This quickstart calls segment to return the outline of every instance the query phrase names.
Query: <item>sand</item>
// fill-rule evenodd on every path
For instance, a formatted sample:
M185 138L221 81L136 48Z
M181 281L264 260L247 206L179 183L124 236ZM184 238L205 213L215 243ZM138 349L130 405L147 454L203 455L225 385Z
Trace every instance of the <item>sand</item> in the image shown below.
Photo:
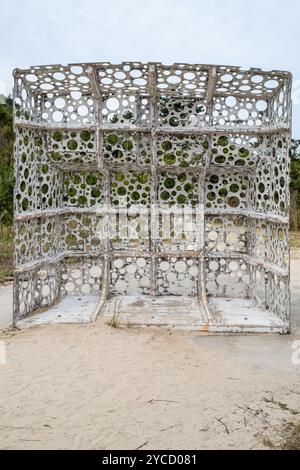
M265 447L267 438L279 443L281 425L286 421L300 421L300 381L300 365L294 365L291 360L293 340L300 339L299 323L290 336L269 335L219 336L207 336L196 333L171 332L161 329L114 329L101 318L93 325L62 325L37 327L26 330L3 332L0 337L6 343L8 363L0 366L0 449L138 449L257 449ZM297 252L292 267L294 291L293 313L299 312L300 256Z

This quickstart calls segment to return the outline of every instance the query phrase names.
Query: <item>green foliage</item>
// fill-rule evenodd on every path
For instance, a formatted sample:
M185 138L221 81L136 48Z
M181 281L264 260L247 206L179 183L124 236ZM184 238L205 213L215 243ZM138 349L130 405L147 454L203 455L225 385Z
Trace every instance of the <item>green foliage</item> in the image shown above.
M292 144L290 149L291 167L291 174L290 187L295 190L300 191L300 140L292 140Z
M290 175L290 196L291 208L290 212L291 228L297 231L300 225L300 140L292 140L292 143L290 149L291 168Z
M12 223L13 207L13 188L14 184L13 165L13 146L14 142L13 121L13 105L12 100L9 96L4 103L6 104L0 104L0 222L7 225Z
M12 277L13 269L13 255L12 257L13 249L13 229L11 225L4 225L0 223L0 284L5 281L9 281Z

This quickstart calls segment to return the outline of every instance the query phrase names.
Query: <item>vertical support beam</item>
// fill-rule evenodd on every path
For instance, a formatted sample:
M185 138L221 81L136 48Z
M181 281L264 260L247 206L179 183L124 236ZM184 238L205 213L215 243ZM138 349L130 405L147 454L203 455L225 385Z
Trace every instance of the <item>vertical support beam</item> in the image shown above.
M150 115L151 137L151 175L150 198L150 264L151 262L150 271L150 293L153 297L157 295L157 245L158 215L157 210L158 206L157 199L157 102L156 79L156 68L155 64L149 64L149 85Z
M288 148L287 152L289 152L292 134L292 114L293 110L292 105L292 85L293 85L292 81L293 79L292 74L289 74L288 86L287 92L288 108L287 112L289 117L289 123L290 127L288 135ZM289 321L289 330L290 332L292 327L291 312L291 290L290 286L291 274L291 257L290 250L289 248L288 255L288 300L289 304L287 313ZM287 155L288 169L288 181L286 181L286 189L288 197L288 208L287 212L288 216L288 233L289 233L290 219L290 193L289 186L290 166L290 162L289 155ZM288 247L290 248L290 234L289 234Z
M206 197L205 184L208 170L210 166L211 156L211 149L212 147L211 142L213 137L211 133L208 137L208 147L201 173L199 177L199 209L200 217L199 215L202 235L200 238L200 245L199 247L200 255L198 259L198 299L203 308L208 322L214 319L209 308L206 287L206 263L208 260L205 247L206 221L206 213L205 209L206 201ZM213 100L217 75L217 66L211 66L210 70L206 94L207 110L209 121L209 126L212 126L213 108Z
M217 78L217 70L216 66L212 66L210 69L207 87L206 95L207 107L207 111L209 118L209 126L212 126L212 113L213 101L215 86Z
M104 236L103 245L103 265L101 291L100 301L92 315L92 321L96 320L97 317L101 311L109 293L110 285L110 276L111 248L110 244L111 240L110 232L111 230L111 218L110 195L110 177L109 172L105 166L103 155L103 141L102 118L102 95L96 70L93 66L88 69L88 74L91 84L91 88L93 93L94 99L95 127L95 148L97 163L97 170L102 173L104 181L102 186L104 203L102 232L102 236Z
M13 147L14 157L14 175L15 181L13 193L13 204L14 208L13 227L13 241L14 247L16 246L17 226L18 223L16 219L15 214L18 212L17 207L17 188L19 188L20 182L20 174L19 147L17 144L17 139L15 139L14 148ZM18 319L19 309L19 275L15 273L16 265L16 252L14 249L13 260L14 279L13 288L13 325L14 327ZM13 74L14 76L13 98L14 102L14 119L15 117L15 113L16 99L18 95L18 79L16 75L15 76L16 70ZM19 128L14 130L18 133L20 132Z
M206 170L204 166L202 171L199 175L198 184L198 194L197 217L197 221L199 224L199 228L202 232L199 234L198 245L198 250L199 254L198 259L198 300L203 309L206 316L206 320L209 321L212 319L209 307L206 290L206 268L205 270L206 262L205 237L205 190Z

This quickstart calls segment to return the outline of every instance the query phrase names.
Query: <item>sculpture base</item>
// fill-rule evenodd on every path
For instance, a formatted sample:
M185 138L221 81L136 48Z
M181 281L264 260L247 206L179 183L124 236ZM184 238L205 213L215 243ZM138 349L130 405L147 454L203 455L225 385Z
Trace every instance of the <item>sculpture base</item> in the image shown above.
M206 307L194 297L174 296L162 296L154 297L142 295L130 295L126 296L111 296L104 305L101 314L107 322L119 327L159 327L187 331L196 331L210 333L288 333L289 325L272 314L253 305L249 299L229 298L210 298L209 303ZM17 322L17 327L21 329L39 325L74 323L90 323L99 300L98 296L86 296L66 296L57 304L46 310L37 312L30 316Z

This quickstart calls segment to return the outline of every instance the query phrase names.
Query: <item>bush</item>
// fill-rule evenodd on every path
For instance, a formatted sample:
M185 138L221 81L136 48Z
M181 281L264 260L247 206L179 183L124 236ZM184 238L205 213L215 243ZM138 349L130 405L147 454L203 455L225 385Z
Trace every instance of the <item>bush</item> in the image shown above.
M290 176L290 227L294 230L298 230L300 226L300 140L292 140L292 144L290 150L291 167Z
M12 223L13 213L13 189L14 185L13 162L13 146L14 142L13 121L13 113L12 100L9 96L5 101L5 104L0 104L0 223L8 225Z

